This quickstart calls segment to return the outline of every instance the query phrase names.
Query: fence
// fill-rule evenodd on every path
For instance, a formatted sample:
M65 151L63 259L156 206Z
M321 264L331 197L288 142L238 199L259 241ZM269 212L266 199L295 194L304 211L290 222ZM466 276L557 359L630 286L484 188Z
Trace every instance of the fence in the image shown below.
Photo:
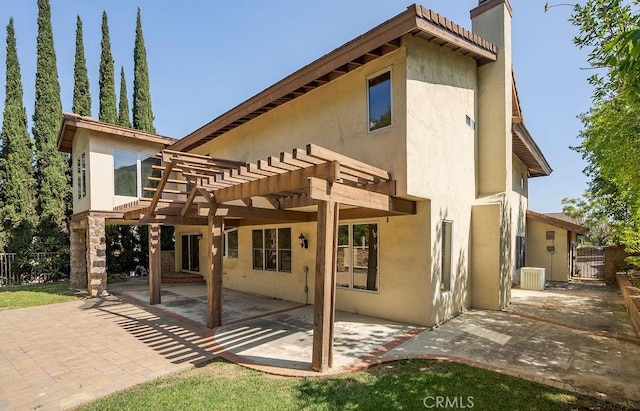
M39 276L35 274L35 269L31 274L22 275L15 273L12 267L15 263L16 253L0 253L0 286L4 286L18 284L27 281L42 280ZM53 257L57 255L57 253L49 252L39 252L30 254L30 258L35 262L40 263L43 259Z

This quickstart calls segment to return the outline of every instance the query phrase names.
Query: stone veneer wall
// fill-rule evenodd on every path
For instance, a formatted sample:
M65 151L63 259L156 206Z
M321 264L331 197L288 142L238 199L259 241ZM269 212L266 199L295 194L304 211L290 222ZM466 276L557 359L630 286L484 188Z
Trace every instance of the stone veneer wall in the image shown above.
M105 225L105 218L101 217L87 216L87 223L88 241L86 254L88 271L88 290L90 295L95 297L107 294L106 250Z
M85 290L87 289L87 268L86 245L86 229L72 229L70 232L70 265L71 269L70 276L70 288L74 289Z

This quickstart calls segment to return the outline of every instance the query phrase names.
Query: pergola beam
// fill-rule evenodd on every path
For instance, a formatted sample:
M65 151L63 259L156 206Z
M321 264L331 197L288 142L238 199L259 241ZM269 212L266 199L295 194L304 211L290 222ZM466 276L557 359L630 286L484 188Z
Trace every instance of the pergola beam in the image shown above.
M237 184L233 186L214 190L215 200L218 204L250 197L267 196L275 193L305 189L308 185L307 179L313 177L324 180L334 181L340 178L340 165L338 161L319 164L315 166L304 168L267 177L258 180Z
M154 195L149 208L151 215L155 215L155 210L159 201L162 196L163 191L169 178L174 165L174 163L168 162L162 176L162 178L158 185L157 189Z

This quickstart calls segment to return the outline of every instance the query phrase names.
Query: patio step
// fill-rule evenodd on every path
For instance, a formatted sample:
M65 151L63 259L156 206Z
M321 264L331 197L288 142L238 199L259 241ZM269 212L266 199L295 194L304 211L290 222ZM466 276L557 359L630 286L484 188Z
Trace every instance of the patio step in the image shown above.
M197 274L182 273L178 273L164 274L164 272L161 276L161 284L205 284L205 281L203 277Z

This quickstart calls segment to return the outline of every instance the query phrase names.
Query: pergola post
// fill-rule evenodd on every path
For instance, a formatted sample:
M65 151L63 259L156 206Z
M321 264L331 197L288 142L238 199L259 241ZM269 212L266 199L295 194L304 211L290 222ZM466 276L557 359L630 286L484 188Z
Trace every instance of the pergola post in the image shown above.
M314 318L313 339L312 367L315 371L324 372L333 365L333 331L335 316L335 270L337 247L338 203L331 201L321 201L318 206L317 225L316 271L315 282Z
M206 255L207 255L205 271L207 294L207 328L213 328L222 325L222 279L223 265L222 250L224 217L220 216L216 216L216 208L212 203L208 218L208 225Z
M156 223L151 223L148 227L149 260L149 281L150 301L150 305L161 304L161 261L160 224Z

